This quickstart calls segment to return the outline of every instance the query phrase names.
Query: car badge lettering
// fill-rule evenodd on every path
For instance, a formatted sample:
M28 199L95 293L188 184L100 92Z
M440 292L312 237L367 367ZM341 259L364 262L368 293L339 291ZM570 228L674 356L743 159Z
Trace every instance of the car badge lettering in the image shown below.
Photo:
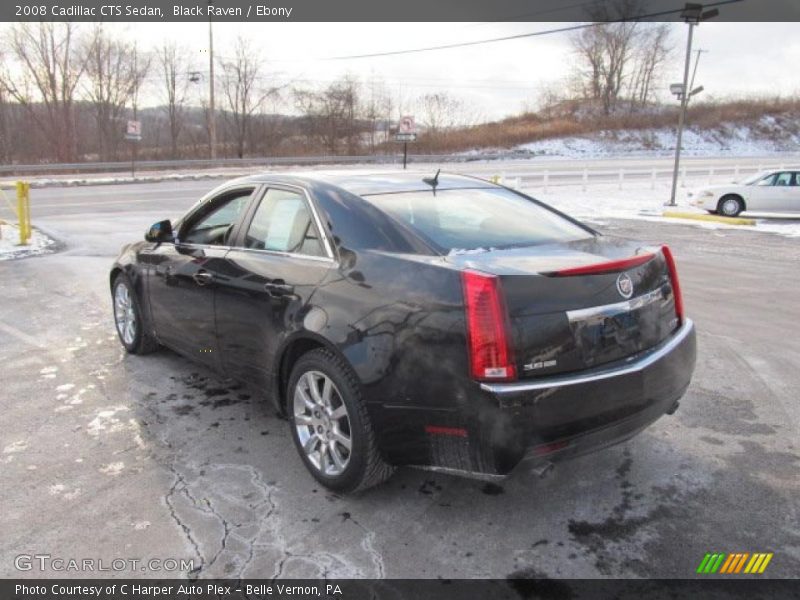
M628 299L632 297L634 289L633 282L631 278L627 274L623 273L618 276L616 284L618 291L623 298Z

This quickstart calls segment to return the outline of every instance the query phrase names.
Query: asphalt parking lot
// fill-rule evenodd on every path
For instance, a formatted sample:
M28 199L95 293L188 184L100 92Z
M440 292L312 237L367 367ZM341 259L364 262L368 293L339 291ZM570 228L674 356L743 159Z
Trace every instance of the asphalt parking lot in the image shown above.
M57 254L0 263L0 400L2 411L0 488L2 492L0 573L3 577L82 574L16 570L16 555L44 553L63 558L191 558L199 577L330 577L455 578L525 576L554 577L691 577L706 552L775 552L765 576L796 577L800 571L800 324L799 240L763 233L641 221L606 221L601 230L671 245L678 260L687 311L698 328L699 359L695 378L678 411L623 445L558 465L545 479L520 471L498 486L405 468L386 484L359 496L339 496L325 491L307 474L290 440L287 423L274 416L262 393L217 376L166 350L144 357L126 356L115 336L107 278L108 267L121 244L138 238L151 222L179 214L215 183L209 181L40 190L33 208L34 222L64 241L65 249ZM163 573L131 572L132 576L157 576Z

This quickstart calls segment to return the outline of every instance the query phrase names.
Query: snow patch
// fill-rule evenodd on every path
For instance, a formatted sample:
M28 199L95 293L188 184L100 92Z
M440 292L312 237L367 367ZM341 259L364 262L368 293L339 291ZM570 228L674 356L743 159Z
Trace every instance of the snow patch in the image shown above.
M52 252L54 248L55 241L36 228L32 229L30 238L27 245L19 245L19 232L18 227L4 222L0 222L0 261L15 259L30 256L46 254Z
M123 471L124 467L124 462L116 462L105 465L99 469L99 472L108 475L114 476L118 475Z

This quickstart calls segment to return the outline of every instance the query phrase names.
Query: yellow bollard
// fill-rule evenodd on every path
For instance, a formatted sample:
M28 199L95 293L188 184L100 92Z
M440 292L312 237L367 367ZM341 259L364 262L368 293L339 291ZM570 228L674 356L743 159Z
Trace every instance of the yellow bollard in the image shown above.
M30 211L29 192L30 188L30 184L19 180L16 185L17 201L17 214L19 226L19 241L20 245L26 245L31 236Z

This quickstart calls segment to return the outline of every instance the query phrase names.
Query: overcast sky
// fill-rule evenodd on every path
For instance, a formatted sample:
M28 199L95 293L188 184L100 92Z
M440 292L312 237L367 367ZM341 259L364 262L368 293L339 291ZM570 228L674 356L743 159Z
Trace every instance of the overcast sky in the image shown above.
M320 85L348 72L364 80L374 77L382 79L397 97L407 100L427 92L447 90L463 99L485 118L499 118L520 112L524 105L534 103L542 86L561 83L573 62L567 33L484 45L398 56L350 60L329 60L338 56L398 50L484 39L566 26L560 23L215 23L214 28L215 51L222 56L230 53L232 42L239 34L251 39L265 60L265 72L284 82ZM718 98L759 94L800 94L800 40L797 23L743 23L709 22L697 27L694 47L709 51L702 55L696 83L705 86L704 96ZM140 48L155 47L172 37L197 58L197 70L207 72L208 23L133 23L109 25L128 38L137 40ZM675 22L672 36L675 48L664 86L681 79L688 26ZM671 98L664 88L662 100ZM200 84L196 93L206 93Z

